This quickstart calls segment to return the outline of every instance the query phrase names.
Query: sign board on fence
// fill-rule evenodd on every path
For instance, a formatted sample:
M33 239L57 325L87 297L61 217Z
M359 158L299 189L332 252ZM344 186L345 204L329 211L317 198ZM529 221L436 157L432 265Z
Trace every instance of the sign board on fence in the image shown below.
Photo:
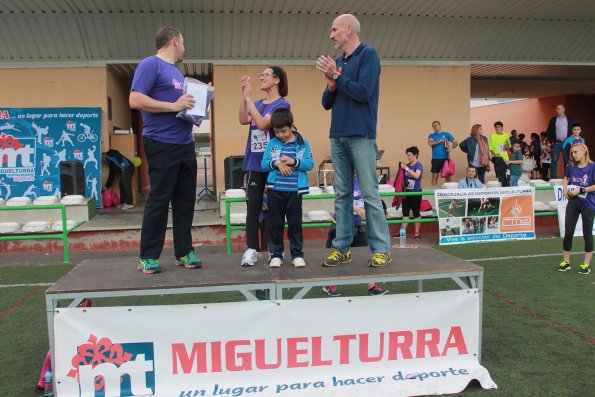
M568 199L564 196L563 191L563 186L554 186L554 190L556 199L558 219L558 223L559 227L560 237L563 237L565 232L565 215ZM574 236L583 236L582 223L582 217L580 214L575 229ZM595 224L591 233L595 235Z
M5 108L0 110L0 197L7 199L13 197L27 196L34 199L40 196L60 195L59 161L79 161L84 164L86 197L95 197L97 205L100 206L101 168L101 108Z
M460 392L475 378L486 388L497 388L488 372L478 361L480 345L480 307L478 290L464 290L383 296L372 299L368 297L244 302L197 305L125 307L60 308L55 315L55 375L59 397L132 396L281 396L295 397L336 396L409 396Z
M534 198L535 192L533 187L508 187L506 188L474 189L439 189L434 192L438 214L440 238L438 242L442 245L487 241L509 240L516 239L535 239L534 208Z

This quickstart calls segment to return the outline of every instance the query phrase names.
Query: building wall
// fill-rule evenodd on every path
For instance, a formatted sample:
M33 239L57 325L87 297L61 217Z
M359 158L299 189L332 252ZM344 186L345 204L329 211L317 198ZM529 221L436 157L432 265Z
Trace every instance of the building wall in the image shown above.
M25 108L46 107L102 107L102 151L108 150L109 142L107 135L108 128L107 113L106 84L107 77L105 67L89 68L34 68L0 69L0 103L5 107Z
M378 122L378 148L386 150L381 165L390 167L391 177L394 177L399 161L405 161L405 148L414 145L420 148L420 158L426 169L423 181L424 186L430 185L430 149L427 143L427 136L431 131L432 120L440 120L445 131L450 131L459 141L465 138L470 128L469 114L470 70L466 67L426 67L384 66L382 70ZM215 65L214 70L214 84L216 88L214 115L215 166L218 170L216 179L218 191L224 191L224 159L231 155L243 155L245 150L248 128L238 123L238 109L241 97L240 80L243 74L251 76L255 99L263 96L258 94L258 77L266 66L235 66ZM325 85L321 74L312 66L286 66L289 83L289 94L287 98L291 104L298 130L310 141L315 162L315 170L324 158L330 155L329 129L330 125L330 114L321 107L321 95ZM457 164L465 164L465 155L459 150L455 150L454 157ZM316 172L310 172L310 185L315 185ZM457 176L462 174L464 168L458 167Z

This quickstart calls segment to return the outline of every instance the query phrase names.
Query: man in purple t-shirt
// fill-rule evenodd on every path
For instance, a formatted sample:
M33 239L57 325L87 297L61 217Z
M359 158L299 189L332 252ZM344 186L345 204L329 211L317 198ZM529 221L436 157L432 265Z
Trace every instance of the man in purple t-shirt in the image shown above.
M193 108L195 104L194 96L183 93L184 77L175 64L182 61L185 50L183 37L177 29L165 26L159 29L156 36L157 54L146 58L140 62L134 74L129 101L130 107L141 111L143 119L143 141L149 167L150 185L151 190L145 206L141 234L139 269L146 275L162 271L158 260L162 252L167 224L169 203L171 202L173 222L174 250L176 258L176 265L192 268L199 268L203 264L195 255L192 244L191 228L193 219L196 188L197 167L192 134L192 124L175 116L179 111Z

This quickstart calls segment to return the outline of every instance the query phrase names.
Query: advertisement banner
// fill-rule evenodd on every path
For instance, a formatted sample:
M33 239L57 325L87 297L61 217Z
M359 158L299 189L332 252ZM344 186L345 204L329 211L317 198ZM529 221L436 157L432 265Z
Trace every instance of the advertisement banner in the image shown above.
M534 204L535 191L533 187L507 187L505 188L475 189L439 189L434 192L438 213L440 237L439 241L440 245L457 244L484 241L494 241L518 239L535 239Z
M556 199L560 237L563 237L565 232L565 216L566 208L568 200L563 193L563 186L554 186L554 190ZM582 223L582 217L583 216L579 215L574 234L575 237L579 236L583 236ZM592 234L595 235L595 224L593 227Z
M60 178L59 161L78 161L84 164L85 178L85 197L95 197L98 207L100 203L101 179L101 108L5 108L0 110L0 197L6 200L12 197L28 196L33 200L40 196L60 196Z
M289 396L293 397L332 396L409 396L460 392L475 378L486 388L497 388L488 372L478 361L480 345L479 292L472 289L418 294L388 295L372 299L368 297L267 301L168 306L61 308L55 314L55 380L59 397L138 396Z

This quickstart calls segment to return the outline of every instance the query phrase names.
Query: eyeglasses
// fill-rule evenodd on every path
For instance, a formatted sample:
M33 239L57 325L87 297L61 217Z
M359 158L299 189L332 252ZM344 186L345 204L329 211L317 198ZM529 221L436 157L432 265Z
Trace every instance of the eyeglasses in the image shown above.
M260 75L261 80L262 79L266 78L270 76L274 77L278 77L274 74L268 73L265 72Z

